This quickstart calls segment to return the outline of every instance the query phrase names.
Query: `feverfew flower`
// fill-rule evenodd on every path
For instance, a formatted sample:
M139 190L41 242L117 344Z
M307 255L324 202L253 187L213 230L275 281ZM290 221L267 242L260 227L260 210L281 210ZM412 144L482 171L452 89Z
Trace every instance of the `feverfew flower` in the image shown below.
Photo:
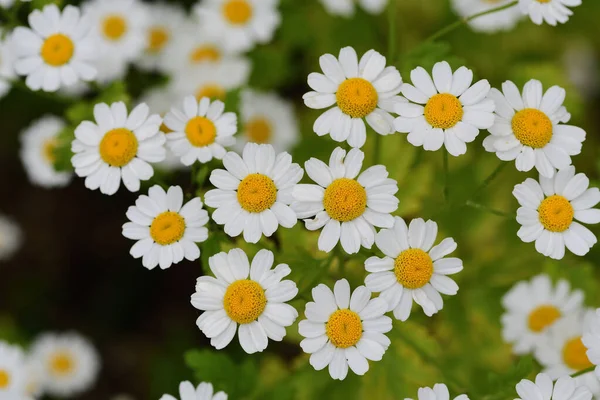
M318 136L329 134L334 141L341 142L347 141L350 146L360 148L366 143L366 128L363 118L379 134L384 135L393 134L393 118L390 114L394 109L394 105L402 100L398 95L403 80L394 66L386 67L386 58L375 50L371 50L364 54L359 62L356 51L351 47L342 48L338 58L330 54L322 55L319 60L323 73L311 73L308 77L308 84L314 90L303 95L306 106L315 109L328 109L314 122L313 129Z
M11 81L16 77L16 73L14 70L14 60L15 58L14 49L12 48L11 35L8 34L4 39L1 39L3 33L1 29L0 30L0 98L4 97L10 90L12 86Z
M289 265L281 264L272 269L274 257L272 252L264 249L259 251L250 263L245 252L240 249L232 249L229 253L221 252L209 258L209 266L215 277L202 276L197 279L196 291L191 298L191 303L195 308L205 311L197 320L197 326L211 341L211 345L218 349L226 347L231 341L237 330L240 344L244 351L250 354L264 351L268 344L268 340L281 341L286 334L286 327L292 325L298 315L297 311L286 303L294 298L298 292L296 285L292 280L281 280L291 272Z
M540 25L544 22L548 23L550 25L555 26L559 23L566 23L573 12L567 7L575 7L582 4L582 0L519 0L519 6L523 15L528 15L535 24Z
M333 379L340 380L345 379L349 368L357 375L363 375L369 370L369 364L367 360L380 361L391 342L388 337L383 335L392 329L392 319L384 315L389 305L381 298L371 299L371 293L365 286L359 286L351 293L350 285L345 278L335 283L333 292L323 283L312 289L313 302L306 303L305 313L306 319L299 322L299 333L306 338L301 341L300 345L305 352L310 354L310 364L317 370L321 370L328 366L330 375Z
M514 353L520 355L532 352L549 327L562 317L579 311L583 302L583 292L579 290L572 290L568 281L560 279L554 287L548 275L539 275L534 277L529 281L521 281L514 285L502 298L502 302L505 312L501 318L503 339L507 342L512 344Z
M243 232L244 241L257 244L262 235L269 237L281 226L291 228L297 223L297 216L290 207L292 200L292 191L303 176L303 170L298 164L292 163L292 157L286 152L276 154L272 145L260 145L247 142L241 158L236 152L228 152L222 160L226 170L216 169L211 172L210 181L216 188L207 192L204 199L208 206L216 209L212 215L213 220L220 225L224 225L225 232L232 237L238 236Z
M32 11L28 19L31 28L21 27L15 28L11 37L16 59L14 65L15 70L18 74L27 76L26 83L30 89L53 92L64 86L71 86L80 81L91 81L96 78L97 72L91 62L95 58L97 49L96 44L90 32L90 20L86 17L82 17L78 7L67 5L61 12L56 4L48 4L41 10Z
M365 261L365 268L370 273L365 280L365 284L368 289L375 292L381 292L380 296L387 301L389 307L388 311L393 311L395 318L404 321L410 316L413 300L420 305L427 316L431 316L443 308L443 300L440 294L455 295L458 291L458 286L453 279L447 276L462 271L463 267L462 261L457 258L443 258L458 248L456 242L451 238L444 239L438 245L434 246L439 228L435 222L430 220L426 222L420 218L411 220L409 227L401 217L395 217L393 227L389 229L383 229L378 232L375 238L376 245L386 256L382 258L371 257Z
M563 376L554 383L547 374L541 373L536 376L535 383L526 379L521 380L516 386L516 391L520 397L515 400L592 400L592 393L585 387L577 387L575 379L568 376Z
M515 6L506 9L472 19L468 23L473 30L477 31L490 33L505 30L511 30L523 17L519 7ZM509 4L513 0L452 0L452 5L456 13L464 18Z
M481 80L472 85L473 77L473 71L465 67L461 67L453 73L449 64L445 61L434 64L432 76L423 68L419 66L411 72L412 85L407 83L402 85L402 93L410 102L398 103L395 110L400 116L394 120L394 126L397 131L403 133L408 133L407 140L413 145L429 151L435 151L444 146L451 155L456 156L465 154L467 150L466 144L475 140L481 129L489 129L494 124L494 102L486 97L491 89L488 80Z
M143 257L142 262L145 268L152 269L159 265L161 269L165 269L186 259L192 262L200 257L200 251L195 243L204 242L208 237L208 230L205 226L209 220L207 211L202 208L203 204L197 196L183 205L183 192L180 186L171 186L166 193L158 184L149 189L148 196L142 195L137 199L135 206L130 206L127 212L127 216L131 222L124 223L122 232L123 236L137 241L131 249L130 254L135 258Z
M159 130L162 120L158 114L149 115L149 107L145 104L141 104L134 108L129 115L124 102L116 102L109 106L105 103L95 104L94 113L95 122L83 121L75 130L75 139L72 144L72 150L75 154L71 159L76 174L80 177L86 177L85 183L86 187L92 190L100 189L102 193L110 195L116 193L122 180L126 188L133 193L140 189L140 180L149 180L153 175L154 171L150 163L161 162L165 157L165 136Z
M557 172L553 178L546 178L540 175L539 183L530 177L522 183L515 186L513 193L521 207L517 211L517 221L522 225L517 234L526 244L535 241L535 247L538 252L553 259L563 259L565 251L565 246L573 253L580 256L587 254L597 241L596 237L589 229L574 220L590 224L596 224L600 222L600 210L593 208L600 200L600 190L593 188L588 189L589 180L584 173L575 174L575 168L571 166Z
M594 316L590 316L589 324L583 334L582 341L587 349L586 353L588 358L593 364L597 366L595 370L597 376L600 380L600 313L600 309L597 309Z
M16 251L20 248L22 241L22 232L20 227L12 219L0 214L0 261L8 261Z
M426 387L418 389L418 396L417 400L450 400L450 395L447 387L445 384L441 384L437 383L439 384L435 384L433 388ZM468 396L463 394L458 396L453 399L455 400L469 400ZM413 400L408 398L404 400Z
M328 12L333 15L337 15L347 17L353 16L355 12L355 3L359 4L365 11L371 14L381 14L387 5L388 0L357 0L359 1L351 0L320 0L323 5Z
M307 174L316 184L300 184L293 191L294 202L292 206L299 219L305 219L306 229L313 231L323 228L318 241L318 249L329 253L340 242L344 250L349 254L357 253L361 247L370 248L375 241L375 227L384 228L391 228L395 220L391 215L398 207L399 200L394 196L398 190L397 181L388 178L388 173L384 165L371 166L360 174L365 154L356 148L348 152L338 147L332 153L328 165L318 159L312 158L305 163Z
M553 86L544 93L541 82L535 80L531 80L525 84L522 95L513 81L507 81L503 83L501 92L495 88L491 90L489 97L496 103L496 118L493 126L489 128L490 135L483 142L485 149L489 152L495 152L498 158L504 161L514 160L518 171L529 171L535 167L541 175L550 178L554 177L555 169L561 169L572 165L571 156L579 154L586 135L584 130L574 126L561 124L569 121L570 116L563 104L566 94L565 90L557 86Z
M214 393L213 385L211 383L201 382L196 389L190 381L186 381L180 383L179 389L180 399L179 399L167 394L163 395L159 400L227 400L228 396L222 391Z
M25 359L22 351L19 347L11 345L4 341L0 341L0 399L5 399L10 400L17 399L21 399L25 397L26 372L25 367Z

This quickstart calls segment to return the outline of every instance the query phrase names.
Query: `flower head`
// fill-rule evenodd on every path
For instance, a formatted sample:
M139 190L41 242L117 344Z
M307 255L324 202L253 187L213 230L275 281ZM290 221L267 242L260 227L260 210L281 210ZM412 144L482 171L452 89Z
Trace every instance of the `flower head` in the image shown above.
M25 365L25 358L23 352L19 347L11 345L4 341L0 341L0 398L5 399L22 399L25 395L26 376Z
M356 6L355 3L357 4L368 13L373 14L379 14L383 12L388 3L388 0L320 0L328 13L345 17L350 17L354 15Z
M559 23L566 23L573 12L569 7L575 7L582 4L582 0L519 0L519 8L524 15L528 15L534 24L541 25L544 21L550 25L555 26Z
M180 400L227 400L228 396L222 391L214 393L213 385L210 383L202 382L195 388L191 382L185 381L180 384L179 388ZM170 395L166 394L159 399L162 400L179 400Z
M449 391L446 385L438 383L432 388L427 387L419 388L418 392L418 396L417 400L449 400L450 396ZM455 400L469 400L468 396L463 394L458 396L453 399ZM404 399L407 400L413 400L411 399Z
M585 387L577 387L575 379L568 376L562 376L555 384L547 374L541 373L536 376L535 383L526 379L521 380L516 386L516 391L520 397L515 400L537 400L541 399L556 400L592 400L592 393Z

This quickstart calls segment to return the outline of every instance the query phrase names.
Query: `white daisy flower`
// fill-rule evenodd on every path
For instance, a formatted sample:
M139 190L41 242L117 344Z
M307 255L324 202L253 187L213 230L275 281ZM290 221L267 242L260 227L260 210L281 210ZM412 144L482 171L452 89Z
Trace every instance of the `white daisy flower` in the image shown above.
M149 107L145 104L141 104L134 108L129 115L124 102L115 102L110 107L104 103L96 104L94 108L95 123L88 121L83 121L75 130L75 139L72 144L72 150L75 154L71 159L76 174L80 177L86 177L85 183L86 187L92 190L100 189L102 193L111 195L117 192L122 178L125 187L133 193L140 189L140 180L149 180L153 175L154 171L150 163L161 162L165 157L165 136L159 130L162 120L158 114L149 115Z
M592 309L584 309L577 312L572 312L556 322L547 332L536 345L535 356L544 369L543 372L547 374L554 380L564 376L569 376L594 366L587 356L587 349L582 340L583 333L590 331L596 312ZM587 387L596 398L600 398L600 380L593 371L576 377L574 382L576 387Z
M65 122L60 118L53 116L44 116L33 123L21 133L21 149L20 153L22 161L30 181L36 185L48 188L66 186L70 181L72 177L72 172L59 172L54 169L54 164L56 160L56 156L55 152L58 145L58 136L66 126Z
M411 72L412 85L407 83L402 85L402 93L410 102L396 104L396 111L400 116L394 120L395 129L399 132L408 133L407 140L413 145L418 147L422 146L426 151L437 151L444 145L449 153L454 156L464 155L467 150L466 144L474 141L481 129L489 129L494 124L494 102L486 97L491 89L488 81L484 79L479 81L472 85L473 77L473 71L463 66L459 68L453 73L449 64L444 61L435 64L432 71L432 78L423 67L418 67Z
M513 7L475 18L468 22L469 26L475 31L491 33L499 31L507 31L513 29L518 22L524 18L518 6ZM458 15L464 18L509 4L513 0L452 0L451 4Z
M558 171L553 178L545 178L541 174L539 183L533 179L529 178L522 183L515 186L513 193L521 207L517 211L517 220L522 226L517 233L523 242L528 243L535 241L535 247L538 252L553 259L563 259L565 251L565 246L573 253L580 256L587 254L597 241L596 237L590 230L579 223L596 224L600 222L600 210L592 208L600 201L600 190L593 188L588 189L589 180L584 173L575 174L575 168L571 166Z
M383 12L388 4L388 0L320 0L328 13L345 17L350 17L354 15L356 6L355 3L361 6L362 9L371 14L379 14Z
M25 384L25 390L26 400L34 400L42 397L44 386L44 368L41 362L37 359L28 355L25 362L25 376L24 380Z
M18 399L25 397L26 368L24 355L22 351L19 347L11 345L4 341L0 341L0 398L9 400Z
M544 21L550 25L555 26L559 23L566 23L573 12L569 7L575 7L582 4L582 0L519 0L519 6L523 15L528 15L534 24L541 25Z
M214 393L213 385L211 383L201 382L196 389L191 382L185 381L180 384L179 388L180 400L227 400L228 396L222 391ZM158 400L178 400L176 397L166 394Z
M566 95L566 91L558 86L553 86L544 93L541 82L535 80L531 80L524 85L522 96L515 84L509 80L503 83L501 92L495 88L491 90L489 97L496 103L496 117L494 125L489 128L490 135L483 142L485 149L489 152L495 152L498 158L505 161L515 160L517 171L529 171L535 167L541 175L549 178L553 177L556 169L561 169L571 165L571 156L579 154L586 135L584 130L574 126L561 124L569 121L570 115L562 104Z
M269 237L281 226L287 228L293 227L297 221L296 215L290 206L292 202L292 191L303 177L303 169L297 164L292 162L292 157L286 152L277 154L271 145L260 145L247 142L241 158L236 152L228 152L222 160L226 170L216 169L211 172L210 182L217 188L206 192L205 201L207 205L216 209L212 215L213 220L220 225L224 225L224 231L231 237L239 236L243 232L243 239L249 243L257 243L262 235Z
M207 0L196 5L194 10L200 19L200 24L205 27L206 31L223 38L223 44L228 50L243 52L251 50L257 44L264 44L272 40L276 29L282 20L278 8L278 0Z
M549 327L562 317L578 311L582 305L584 296L582 290L572 290L568 281L560 279L554 287L548 275L539 275L534 277L529 281L521 281L514 285L502 298L502 302L505 312L501 318L503 339L513 345L513 352L518 355L522 355L532 352Z
M233 135L237 132L237 115L232 112L224 112L225 105L222 101L216 100L211 103L210 98L204 97L198 102L194 96L188 96L184 99L182 109L173 108L164 118L164 125L172 131L166 136L169 149L176 155L180 157L182 163L187 166L194 164L195 162L206 163L215 158L220 160L226 155L226 147L232 146L235 142Z
M39 337L32 346L32 355L40 361L44 368L44 391L52 396L61 397L69 397L78 395L88 390L95 384L100 367L100 360L95 348L88 340L76 333L54 334L49 333Z
M180 186L171 186L166 193L160 186L156 185L149 189L148 196L142 195L136 199L136 206L130 206L127 212L127 216L131 222L124 223L122 232L123 236L137 241L130 250L130 254L135 258L143 257L142 262L145 268L152 269L159 265L161 269L165 269L186 259L192 262L200 257L200 251L195 243L204 242L208 237L208 230L205 226L209 220L207 211L203 209L201 200L197 197L183 205L183 192Z
M209 258L209 266L215 277L202 276L197 279L196 291L191 298L191 303L195 308L205 311L197 320L197 326L211 341L211 345L218 349L224 348L231 342L237 330L240 344L244 351L250 354L264 351L268 344L268 340L281 341L286 334L286 327L292 325L298 315L297 311L286 303L294 298L298 292L296 285L292 280L281 280L291 272L289 265L281 264L272 269L274 258L273 253L265 249L260 250L250 263L244 251L240 249L231 249L229 253L221 252Z
M345 379L349 368L357 375L363 375L369 370L369 364L367 360L380 361L391 342L385 334L392 329L392 319L384 315L389 305L381 298L371 299L371 292L364 286L359 286L351 293L350 285L346 279L336 281L333 291L323 283L312 289L313 301L306 303L305 313L306 319L301 321L298 326L300 334L305 337L300 343L303 351L310 354L310 364L317 370L321 370L328 366L330 375L333 379L340 380Z
M596 310L594 317L590 316L589 324L583 334L582 341L587 349L586 355L592 364L596 365L595 371L598 378L600 378L600 308Z
M313 231L323 228L318 241L318 249L329 253L340 242L344 250L349 254L357 253L363 247L370 249L375 241L375 227L384 228L391 228L395 220L390 214L398 208L399 201L394 195L398 190L397 181L388 178L388 173L384 165L375 165L360 173L365 153L355 148L348 152L338 147L332 152L328 166L320 160L312 158L305 163L307 174L316 184L300 184L293 191L294 202L292 206L299 219L305 219L306 229Z
M92 63L96 56L96 43L90 31L90 20L86 17L82 17L78 7L67 5L61 12L56 4L48 4L41 10L33 10L28 18L30 28L18 27L13 31L12 38L16 59L14 65L15 71L20 75L27 76L26 83L30 89L51 92L58 90L62 86L70 86L80 81L93 81L98 73Z
M382 258L373 256L366 260L365 267L370 274L365 278L365 284L370 291L381 292L380 296L390 305L388 311L393 311L395 318L405 322L410 316L413 300L420 305L427 316L431 316L443 308L443 300L440 293L447 295L455 295L458 290L458 286L453 279L447 276L462 271L463 267L462 259L454 258L443 258L458 248L456 242L451 238L446 238L437 245L433 246L439 229L435 222L430 220L426 222L420 218L411 220L409 227L401 217L395 217L394 226L389 229L383 229L378 232L375 238L376 245L386 256Z
M446 385L438 383L432 388L427 387L419 388L418 392L418 396L417 400L449 400L450 396L449 391ZM463 394L458 396L453 399L455 400L469 400L468 396ZM413 400L407 398L404 400Z
M402 83L402 79L397 69L392 66L386 67L386 58L374 50L370 50L362 56L359 63L356 51L351 47L341 48L338 59L330 54L322 55L319 60L323 73L311 73L308 77L308 84L314 90L303 95L305 105L314 109L330 108L314 122L313 129L318 136L329 134L334 141L341 142L347 141L350 146L359 148L363 146L366 140L366 128L363 117L376 133L386 135L394 133L392 112L396 103L403 101L398 95Z
M568 376L562 376L555 384L547 374L541 373L536 376L535 383L526 379L521 380L516 386L516 391L520 397L517 400L592 400L592 393L585 387L577 387L575 379Z
M0 98L4 97L10 90L12 86L12 82L11 81L15 79L16 75L14 68L15 53L11 39L11 35L7 34L2 40L1 38L3 33L1 28L0 30Z
M242 125L241 134L236 144L237 150L241 151L246 142L250 142L262 144L271 144L277 152L284 151L288 151L299 141L300 137L299 127L294 108L292 103L282 98L273 92L267 93L263 93L248 89L242 92L240 98L240 114Z
M15 223L12 219L0 214L0 261L8 261L21 246L23 240L22 235L22 231L19 225Z

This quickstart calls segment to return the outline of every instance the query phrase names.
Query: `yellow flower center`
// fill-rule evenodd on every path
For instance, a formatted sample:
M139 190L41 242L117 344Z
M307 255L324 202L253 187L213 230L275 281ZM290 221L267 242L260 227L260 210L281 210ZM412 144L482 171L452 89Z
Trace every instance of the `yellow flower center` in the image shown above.
M570 202L565 197L558 195L553 195L543 200L538 208L539 220L546 230L553 232L563 232L569 228L573 220L574 214L574 210Z
M237 198L239 203L244 210L253 213L259 213L271 207L275 202L277 198L277 188L272 179L265 175L257 173L247 175L240 183L237 190Z
M44 42L41 49L41 56L45 63L56 67L61 66L69 62L73 56L75 47L71 39L67 36L63 34L55 34L48 37Z
M531 331L539 333L552 324L561 317L561 313L559 309L554 306L550 305L542 305L533 310L529 315L528 320L528 325Z
M536 0L540 3L548 3L552 0Z
M553 134L553 126L551 121L546 114L536 109L528 108L517 112L513 117L511 124L515 136L523 145L535 148L542 148L550 142Z
M245 279L233 282L227 289L225 293L223 302L226 313L232 320L240 324L246 324L255 321L263 312L266 306L267 301L264 289L256 281Z
M341 309L336 311L330 316L326 325L326 333L333 345L339 348L347 348L356 345L363 335L362 322L358 314L348 309Z
M588 368L593 366L587 356L587 349L583 343L580 336L567 341L564 347L562 352L563 358L564 363L570 368L575 371L580 371Z
M130 130L123 128L116 128L106 133L100 143L99 150L101 158L108 164L112 166L121 167L126 165L136 156L138 148L138 141L134 134Z
M127 30L127 24L126 19L119 15L110 15L104 19L103 24L103 32L106 37L110 40L115 41L119 40L124 35Z
M185 132L188 139L191 144L196 147L203 147L214 143L216 136L216 127L212 121L205 117L198 116L189 120L185 128Z
M7 370L1 369L0 370L0 389L2 389L7 388L10 384L11 378L10 380L10 375Z
M50 164L54 164L56 160L56 149L58 145L58 140L55 138L49 138L44 142L42 150L42 154L45 160L49 162Z
M378 102L378 94L376 90L370 82L362 78L351 78L342 82L339 86L336 95L337 104L342 112L354 118L361 118L365 117L375 110Z
M204 97L212 99L224 100L226 95L226 90L220 85L211 83L203 86L199 88L196 92L196 98L199 100Z
M239 25L244 24L252 17L253 11L251 4L246 0L228 0L223 6L223 14L226 20L230 23L235 25Z
M155 242L161 245L168 245L177 242L183 237L186 227L184 218L176 212L168 211L169 212L164 212L155 217L150 226L150 235Z
M189 58L192 64L196 64L208 61L215 62L220 60L221 56L220 52L216 47L208 45L200 46L196 48L190 53Z
M433 262L428 253L420 249L413 248L402 251L396 258L394 265L395 265L394 272L398 282L404 287L411 289L416 289L425 286L430 280L433 274Z
M51 358L50 363L50 370L53 375L64 376L70 374L74 370L75 364L73 359L69 353L61 352L56 354Z
M367 196L366 191L363 186L359 184L356 180L345 178L341 178L333 181L326 189L324 195L323 203L325 210L330 217L338 221L345 222L353 220L357 218L363 214L366 208L367 202Z
M246 134L249 140L249 141L260 144L269 143L271 136L272 132L272 128L270 122L265 118L260 117L249 120L246 124Z
M147 50L152 53L157 53L161 51L165 46L168 42L170 38L170 34L168 30L161 26L156 26L149 29L149 41Z
M445 93L441 93L431 97L426 104L424 110L424 115L427 122L434 128L448 129L454 127L457 123L461 121L464 113L462 105L457 97L451 94Z

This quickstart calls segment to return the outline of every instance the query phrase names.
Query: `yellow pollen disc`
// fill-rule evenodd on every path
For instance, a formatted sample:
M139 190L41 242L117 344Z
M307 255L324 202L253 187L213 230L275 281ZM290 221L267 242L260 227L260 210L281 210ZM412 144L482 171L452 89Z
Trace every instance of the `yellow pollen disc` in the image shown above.
M157 27L152 27L149 31L149 41L147 50L152 53L157 53L161 51L168 42L170 37L169 31L163 27L159 26L155 26Z
M212 99L224 100L226 95L225 89L221 86L217 84L208 84L199 88L196 92L196 98L199 100L204 97Z
M70 61L74 52L74 45L72 41L68 36L61 34L55 34L48 37L44 42L41 49L41 56L45 63L55 67L64 65Z
M99 150L101 158L109 165L117 167L121 167L126 165L136 156L138 148L138 141L134 134L130 130L123 128L117 128L106 133L100 143Z
M420 249L412 248L402 251L400 254L395 260L394 266L395 264L394 272L398 282L404 287L411 289L415 289L423 287L429 282L433 274L433 262L428 253Z
M517 112L513 117L511 124L515 136L523 145L535 148L542 148L550 142L553 134L553 126L551 121L546 114L536 109L528 108Z
M581 337L576 337L566 342L563 348L562 354L564 363L571 369L576 371L580 371L588 368L593 366L587 356L587 349L582 342Z
M225 293L223 302L226 313L232 320L240 324L246 324L255 321L263 312L266 306L267 301L264 289L256 282L252 280L244 279L246 280L238 280L229 285Z
M245 24L248 20L252 17L253 11L251 4L246 0L228 0L223 6L223 14L226 20L232 24L237 25Z
M205 46L200 46L196 48L191 52L189 57L191 62L195 64L208 61L215 62L220 60L221 56L220 51L214 46L207 45Z
M533 310L529 315L528 320L528 325L531 331L539 333L552 324L561 317L561 313L559 309L554 306L550 305L542 305Z
M338 221L345 222L354 220L363 214L366 208L367 202L367 196L366 191L363 186L359 184L356 180L345 178L341 178L333 181L326 189L324 195L323 203L325 210L330 217Z
M431 97L425 105L424 114L426 121L434 128L448 129L454 127L457 123L461 121L464 113L462 105L457 97L451 94L445 93L441 93Z
M552 0L536 0L540 3L548 3Z
M376 109L378 101L378 94L376 90L370 82L362 78L351 78L342 82L339 86L336 95L337 104L342 112L354 118L364 118Z
M55 152L58 144L58 142L56 138L50 138L45 141L43 145L42 152L44 159L50 163L50 164L54 164L56 160L56 156Z
M538 208L539 220L546 230L553 232L563 232L569 228L573 220L574 214L574 210L570 202L565 197L558 195L553 195L543 200Z
M212 121L205 117L198 116L189 120L185 128L185 132L188 139L191 144L196 147L203 147L214 143L216 136L216 127Z
M75 362L69 354L65 353L58 353L52 357L50 361L50 370L53 375L63 376L69 374L73 371L75 366Z
M2 389L6 388L10 385L10 381L11 381L9 373L6 370L0 369L0 389Z
M277 188L272 179L265 175L257 173L247 175L240 183L237 190L237 198L239 203L244 210L253 213L259 213L268 209L275 203L277 196Z
M126 19L119 15L110 15L104 19L103 24L103 32L106 37L110 40L116 41L120 39L124 35L127 30L127 24Z
M182 216L175 212L167 211L169 212L164 212L155 217L150 226L150 235L155 242L161 245L168 245L177 242L183 237L186 226L185 221Z
M356 345L363 335L362 322L358 314L348 309L341 309L336 311L330 316L326 325L326 333L332 344L339 348L347 348Z
M250 120L246 124L246 134L250 142L262 144L269 143L271 136L272 132L272 128L270 122L265 118L259 117Z

